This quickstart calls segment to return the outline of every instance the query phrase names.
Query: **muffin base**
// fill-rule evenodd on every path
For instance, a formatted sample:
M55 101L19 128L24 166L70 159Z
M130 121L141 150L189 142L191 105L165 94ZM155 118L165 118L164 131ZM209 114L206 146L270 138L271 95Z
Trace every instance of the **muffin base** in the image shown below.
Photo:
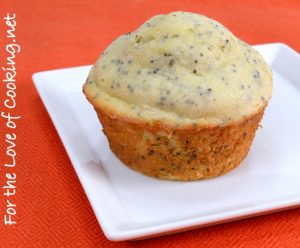
M135 122L122 118L99 109L96 110L104 132L108 139L111 150L124 164L133 169L149 176L161 179L190 181L215 177L223 174L238 166L247 155L264 112L264 108L255 114L239 122L224 126L206 127L192 127L183 129L173 128L156 123L150 125L144 122Z

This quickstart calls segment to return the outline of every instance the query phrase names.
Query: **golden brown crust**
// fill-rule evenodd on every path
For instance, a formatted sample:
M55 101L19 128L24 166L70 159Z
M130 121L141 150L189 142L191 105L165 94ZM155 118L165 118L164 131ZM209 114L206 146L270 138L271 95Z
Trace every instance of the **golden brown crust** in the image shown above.
M222 127L218 126L212 127L190 127L178 128L170 127L158 122L149 124L138 120L131 120L102 109L97 106L96 111L103 127L103 131L108 139L110 147L114 154L127 166L146 175L162 179L177 180L196 180L214 177L223 174L232 169L238 166L247 154L254 138L256 130L263 115L265 107L253 115L239 122L234 123Z

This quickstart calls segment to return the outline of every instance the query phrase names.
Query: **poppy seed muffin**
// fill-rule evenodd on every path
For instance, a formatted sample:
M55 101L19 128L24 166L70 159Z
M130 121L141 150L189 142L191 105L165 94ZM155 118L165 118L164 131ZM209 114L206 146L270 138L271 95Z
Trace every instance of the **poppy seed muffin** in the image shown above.
M102 54L91 70L82 90L96 111L112 151L128 167L153 177L174 180L194 180L214 177L222 174L238 166L247 154L272 92L272 73L270 68L253 48L236 37L220 23L201 15L187 12L175 12L165 15L154 16L135 31L121 36L112 42Z

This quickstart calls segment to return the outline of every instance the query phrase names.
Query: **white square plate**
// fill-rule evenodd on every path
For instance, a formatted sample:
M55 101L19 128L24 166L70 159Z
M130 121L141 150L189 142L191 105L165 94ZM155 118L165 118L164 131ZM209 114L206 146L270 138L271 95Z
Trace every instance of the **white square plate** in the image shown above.
M82 86L86 79L90 66L77 67L36 73L33 78L36 87L60 136L103 231L108 239L116 241L143 238L170 233L267 213L293 207L300 205L300 55L283 44L276 43L256 46L255 47L272 67L274 75L274 87L273 96L266 111L262 124L264 128L258 130L255 140L247 157L238 168L223 176L208 180L190 182L162 181L145 176L126 167L110 151L106 138L101 131L101 127L93 108L86 100L82 92Z

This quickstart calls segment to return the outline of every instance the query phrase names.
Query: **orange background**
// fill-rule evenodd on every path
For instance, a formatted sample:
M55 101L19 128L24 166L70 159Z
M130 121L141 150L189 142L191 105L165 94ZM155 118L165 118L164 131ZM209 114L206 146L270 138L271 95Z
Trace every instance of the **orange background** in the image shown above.
M21 115L22 119L17 122L17 166L9 170L2 165L6 162L4 137L5 133L3 118L0 119L0 155L0 185L3 185L4 173L12 171L17 173L17 195L13 198L17 205L17 226L4 226L2 221L4 208L3 191L0 187L0 247L184 247L300 247L300 208L279 213L186 232L170 236L135 242L128 241L115 243L107 240L100 229L89 203L78 180L58 135L34 87L30 76L35 72L51 69L93 64L104 48L115 38L121 34L133 30L151 16L176 10L183 10L201 13L220 21L242 39L252 44L275 42L283 42L300 52L300 1L273 1L253 0L243 1L225 0L219 1L181 0L138 0L64 1L54 0L36 1L32 0L20 1L12 1L0 0L0 65L5 64L4 35L6 27L2 18L9 11L17 14L17 41L22 47L21 53L17 55L17 108L11 112L16 115ZM0 87L0 111L3 111L3 100L5 96L5 87L1 80ZM2 69L0 75L2 80L4 75Z

